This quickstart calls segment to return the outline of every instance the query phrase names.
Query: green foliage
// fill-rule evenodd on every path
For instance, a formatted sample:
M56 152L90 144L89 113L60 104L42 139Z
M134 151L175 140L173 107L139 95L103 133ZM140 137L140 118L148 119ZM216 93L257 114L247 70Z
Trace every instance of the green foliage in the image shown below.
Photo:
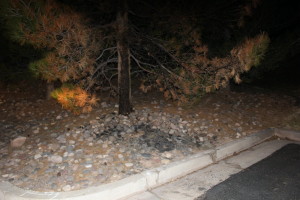
M19 1L19 3L23 5L25 9L19 9L17 13L16 10L12 9L14 4L18 1L10 0L1 0L0 7L0 15L3 21L4 21L5 27L6 37L10 39L15 42L18 42L22 41L22 44L29 43L31 42L29 41L24 39L25 35L24 31L22 27L26 27L27 31L29 31L34 32L37 21L32 16L28 16L34 14L32 13L25 12L28 11L28 5L26 5L25 1ZM42 3L42 1L39 2L35 1L30 4L30 6L36 10L37 10Z
M60 93L61 94L63 91L63 89L73 90L75 87L75 85L70 83L63 83L61 87L57 88L50 93L52 94L50 94L52 98L57 99Z
M283 34L279 37L278 38L274 38L270 44L268 50L263 57L264 57L259 64L257 68L252 68L247 74L243 74L243 79L244 77L245 81L249 83L255 80L260 80L264 79L264 75L274 71L281 66L288 64L289 59L293 58L298 53L300 48L297 49L297 43L294 42L297 41L298 36L297 31L293 31L295 32L287 32ZM282 63L285 62L284 64Z
M253 48L253 49L250 54L251 60L251 64L249 65L256 67L260 65L264 58L270 43L270 40L268 36L264 36L260 43L256 43Z
M46 72L43 71L48 68L49 64L45 58L42 59L33 61L34 62L29 63L29 69L35 77L39 77Z
M246 39L242 44L236 47L231 51L231 55L238 58L239 61L241 65L241 72L248 72L251 68L259 65L267 51L270 41L270 40L267 34L263 33L259 35L250 39Z

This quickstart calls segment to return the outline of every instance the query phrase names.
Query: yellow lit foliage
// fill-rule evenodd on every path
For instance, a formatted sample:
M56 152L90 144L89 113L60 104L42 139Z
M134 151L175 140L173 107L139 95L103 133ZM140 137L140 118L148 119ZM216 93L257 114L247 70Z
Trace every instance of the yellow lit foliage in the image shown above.
M68 87L64 86L60 88L55 90L51 93L51 96L57 100L62 106L63 108L71 111L76 114L89 112L92 110L92 106L93 106L97 105L97 101L100 99L97 99L95 95L91 95L87 93L88 92L79 87Z

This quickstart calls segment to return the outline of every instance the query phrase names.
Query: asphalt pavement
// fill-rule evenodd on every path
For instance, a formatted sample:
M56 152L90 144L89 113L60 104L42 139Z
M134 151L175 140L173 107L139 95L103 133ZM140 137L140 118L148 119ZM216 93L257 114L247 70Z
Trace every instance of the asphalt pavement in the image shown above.
M200 197L196 198L198 200L300 200L300 145L296 144L288 144L261 161L251 166L232 176L226 180L213 187Z

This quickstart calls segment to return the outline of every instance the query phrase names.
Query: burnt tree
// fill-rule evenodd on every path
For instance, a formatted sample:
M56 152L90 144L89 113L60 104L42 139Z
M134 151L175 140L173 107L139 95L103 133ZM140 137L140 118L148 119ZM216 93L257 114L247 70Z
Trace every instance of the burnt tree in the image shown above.
M119 114L128 115L132 111L131 96L131 88L130 65L130 55L128 37L128 15L127 0L118 0L118 10L116 22L117 34L117 41L118 63L118 80L119 110Z

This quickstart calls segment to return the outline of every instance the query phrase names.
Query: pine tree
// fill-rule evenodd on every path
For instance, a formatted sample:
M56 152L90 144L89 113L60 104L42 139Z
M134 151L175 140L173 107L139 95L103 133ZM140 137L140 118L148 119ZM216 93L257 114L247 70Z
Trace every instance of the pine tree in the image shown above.
M153 9L146 0L139 4L121 0L114 4L110 1L88 1L88 8L96 7L97 19L101 19L98 24L94 22L94 29L90 24L88 18L83 14L64 4L60 4L53 0L34 0L30 1L20 0L7 0L6 11L7 26L10 31L11 39L22 44L29 44L44 51L44 58L30 64L32 71L49 82L57 81L74 83L88 91L96 85L101 87L105 84L109 84L114 91L119 94L119 113L127 115L132 111L131 96L131 74L135 73L137 78L143 78L141 89L146 92L155 87L164 93L165 97L183 102L200 97L207 93L227 86L230 79L234 79L237 83L241 81L240 75L260 63L268 46L269 40L267 34L261 34L245 40L234 47L223 57L211 57L209 49L203 42L201 33L203 28L199 21L206 18L205 14L198 16L199 11L205 11L188 4L181 5L181 1L175 1L170 4L162 2L158 3L158 7ZM118 90L111 82L118 74ZM144 14L149 15L141 21L139 16ZM233 10L241 4L234 5ZM222 1L224 6L227 1ZM103 3L107 7L101 7ZM237 17L239 22L241 17ZM87 4L84 0L83 5Z

